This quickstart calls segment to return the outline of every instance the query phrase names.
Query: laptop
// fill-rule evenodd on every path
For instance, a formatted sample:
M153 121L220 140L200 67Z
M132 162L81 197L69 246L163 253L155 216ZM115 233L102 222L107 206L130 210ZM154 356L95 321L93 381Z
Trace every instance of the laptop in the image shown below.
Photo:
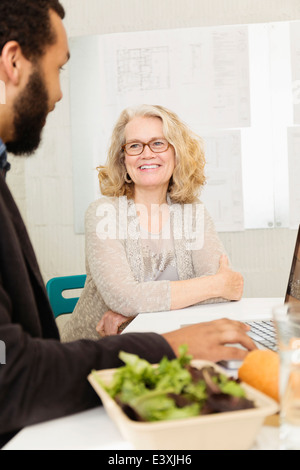
M259 349L269 349L277 352L277 343L275 327L272 320L256 320L254 321L244 322L251 327L251 329L248 334L254 341ZM294 251L292 261L286 292L284 303L300 303L300 224L299 226ZM219 362L224 367L230 369L237 369L242 361L232 360L225 360Z

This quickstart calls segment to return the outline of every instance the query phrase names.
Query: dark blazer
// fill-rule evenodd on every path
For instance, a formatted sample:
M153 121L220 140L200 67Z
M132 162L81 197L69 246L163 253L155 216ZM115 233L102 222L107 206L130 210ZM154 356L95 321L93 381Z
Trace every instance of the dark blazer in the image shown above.
M163 355L173 359L174 354L167 342L159 335L152 333L132 333L104 338L97 341L84 340L68 343L61 343L37 261L25 227L16 205L3 177L0 174L0 341L5 342L6 362L0 366L0 447L16 432L24 426L78 412L101 403L87 380L87 375L94 369L117 367L121 365L117 355L120 350L136 353L154 363L160 360Z

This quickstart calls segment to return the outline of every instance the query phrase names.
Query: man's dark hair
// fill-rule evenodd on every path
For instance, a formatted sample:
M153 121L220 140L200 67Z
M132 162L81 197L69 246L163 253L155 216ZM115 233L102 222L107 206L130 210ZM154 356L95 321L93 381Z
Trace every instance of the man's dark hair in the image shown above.
M43 55L47 46L55 44L56 36L52 28L49 14L51 9L53 10L63 19L65 15L64 9L58 0L0 0L0 56L6 43L13 40L19 43L25 57L29 60L33 60L38 58Z

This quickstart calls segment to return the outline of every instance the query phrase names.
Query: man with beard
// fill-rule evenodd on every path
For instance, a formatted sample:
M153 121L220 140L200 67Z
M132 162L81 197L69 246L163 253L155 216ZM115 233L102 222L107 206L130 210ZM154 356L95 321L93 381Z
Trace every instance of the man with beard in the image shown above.
M238 322L223 320L187 327L161 336L153 333L115 335L94 341L84 340L63 344L59 341L59 335L33 249L21 217L5 180L5 175L9 169L6 150L18 155L28 155L38 147L47 115L62 97L60 85L60 70L69 58L68 42L63 23L64 11L58 0L0 0L0 79L5 85L5 104L0 104L0 311L0 336L1 346L5 345L5 361L0 356L0 447L15 433L24 426L73 413L98 405L98 397L87 382L87 376L92 369L110 368L122 365L117 354L122 350L138 354L151 362L157 362L164 356L174 358L181 343L188 343L190 352L193 356L216 360L232 357L243 358L246 353L240 349L224 347L227 342L239 342L249 349L255 347L246 333L246 327Z

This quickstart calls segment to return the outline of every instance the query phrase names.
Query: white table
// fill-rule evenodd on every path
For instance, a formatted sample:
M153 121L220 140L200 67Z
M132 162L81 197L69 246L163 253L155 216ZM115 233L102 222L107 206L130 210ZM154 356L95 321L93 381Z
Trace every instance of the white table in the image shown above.
M59 450L63 449L72 450L78 449L83 450L132 450L132 446L124 440L114 424L107 415L103 407L98 407L81 413L31 426L25 428L14 437L2 450ZM253 319L270 318L272 307L283 302L281 298L257 299L250 298L235 302L197 306L175 311L146 314L140 314L127 328L125 332L133 332L154 331L160 333L170 331L182 325L225 317L243 320ZM252 449L269 450L278 449L278 428L271 426L263 426Z
M272 314L272 307L283 303L283 298L247 298L236 302L232 302L208 304L197 306L193 306L188 308L163 312L158 312L138 315L128 326L124 332L141 332L154 331L161 334L181 327L187 324L197 323L216 319L224 317L242 321L260 319L269 319Z

